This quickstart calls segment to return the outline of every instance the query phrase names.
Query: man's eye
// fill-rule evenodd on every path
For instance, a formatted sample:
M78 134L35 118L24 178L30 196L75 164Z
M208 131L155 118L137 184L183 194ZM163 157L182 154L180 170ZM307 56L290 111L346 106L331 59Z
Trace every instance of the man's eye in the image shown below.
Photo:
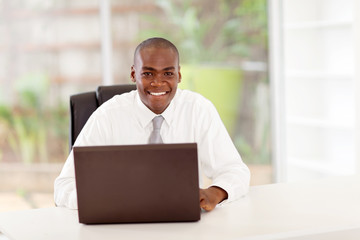
M175 74L172 72L165 72L164 75L167 76L173 76Z
M148 77L154 75L150 72L143 72L142 75Z

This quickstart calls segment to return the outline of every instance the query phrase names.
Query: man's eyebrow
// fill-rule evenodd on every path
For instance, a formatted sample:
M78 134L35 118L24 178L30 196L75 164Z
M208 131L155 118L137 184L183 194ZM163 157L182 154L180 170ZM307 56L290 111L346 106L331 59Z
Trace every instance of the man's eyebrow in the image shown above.
M162 70L165 71L175 70L175 67L173 66L165 68Z
M142 69L142 70L155 71L156 71L156 69L152 67L143 66ZM175 70L175 67L173 66L169 66L171 67L167 67L163 69L162 70L162 71L166 71Z
M144 66L143 65L142 70L144 70L154 71L157 70L151 67Z

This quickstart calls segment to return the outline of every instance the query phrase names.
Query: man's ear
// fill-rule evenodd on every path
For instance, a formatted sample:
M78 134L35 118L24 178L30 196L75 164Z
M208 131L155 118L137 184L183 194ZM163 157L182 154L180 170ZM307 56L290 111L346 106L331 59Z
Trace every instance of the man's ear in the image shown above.
M135 70L134 66L131 66L131 74L130 72L131 81L135 83L136 81L135 74Z
M178 68L178 74L179 78L178 83L180 83L182 79L182 76L180 70L180 65Z

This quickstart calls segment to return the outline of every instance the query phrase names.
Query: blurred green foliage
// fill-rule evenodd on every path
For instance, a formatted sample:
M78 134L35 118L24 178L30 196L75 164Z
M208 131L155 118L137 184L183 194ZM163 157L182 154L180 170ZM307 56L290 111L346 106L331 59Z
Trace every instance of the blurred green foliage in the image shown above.
M172 41L179 49L182 63L207 63L211 62L222 63L238 63L239 60L250 59L254 60L267 51L267 0L218 0L214 1L202 0L191 0L179 1L157 0L156 3L163 11L165 15L165 20L158 16L148 15L144 16L145 21L148 25L147 29L140 34L140 38L144 39L155 36L165 37Z
M12 149L13 153L19 161L26 163L41 162L47 162L54 161L54 152L60 153L67 152L66 146L67 130L67 109L61 104L54 106L49 106L47 100L49 97L49 78L44 74L36 74L30 73L19 79L15 84L15 90L17 98L14 105L0 104L0 127L7 129L1 131L6 137L6 141L1 143L2 155L4 155L4 148L8 146Z

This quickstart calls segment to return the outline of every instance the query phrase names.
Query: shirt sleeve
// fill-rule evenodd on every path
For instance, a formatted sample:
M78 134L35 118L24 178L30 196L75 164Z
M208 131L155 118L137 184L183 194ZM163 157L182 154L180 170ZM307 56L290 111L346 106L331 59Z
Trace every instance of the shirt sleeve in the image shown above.
M77 198L75 178L74 160L73 155L73 151L71 151L59 176L55 179L54 186L54 199L56 206L62 207L66 207L70 209L77 209ZM82 130L73 146L100 145L106 144L105 140L107 135L111 132L109 129L110 128L109 124L104 123L103 115L99 114L96 111L89 119Z
M222 203L233 201L243 196L248 192L250 179L250 172L248 168L243 162L226 129L216 109L212 103L208 100L207 104L202 104L199 116L198 123L198 146L200 165L202 170L205 175L212 180L211 186L217 186L225 190L228 194L228 199Z
M56 206L62 207L66 207L70 209L77 209L77 198L76 191L75 176L74 169L73 152L72 150L68 157L60 174L56 179L54 185L54 198Z

